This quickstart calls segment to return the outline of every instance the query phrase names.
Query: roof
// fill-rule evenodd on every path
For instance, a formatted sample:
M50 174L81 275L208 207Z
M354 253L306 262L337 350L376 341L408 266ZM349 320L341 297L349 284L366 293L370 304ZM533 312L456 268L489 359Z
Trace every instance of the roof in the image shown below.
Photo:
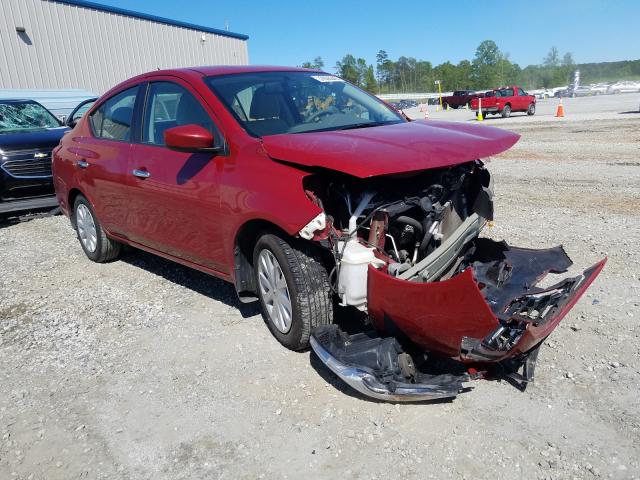
M322 72L319 70L312 70L299 67L278 66L268 65L223 65L219 66L201 66L188 68L189 70L193 70L207 76L211 76L241 73L276 72L282 72L286 71L291 72Z
M241 34L199 25L189 23L134 11L105 5L89 1L81 0L51 0L54 2L112 13L168 25L176 26L193 30L244 40L249 39L248 35Z
M319 70L312 70L299 67L274 66L262 65L222 65L208 66L197 66L156 70L143 73L130 78L126 81L134 81L148 77L155 76L183 74L189 76L195 75L198 76L215 76L232 74L270 72L295 72L326 73Z

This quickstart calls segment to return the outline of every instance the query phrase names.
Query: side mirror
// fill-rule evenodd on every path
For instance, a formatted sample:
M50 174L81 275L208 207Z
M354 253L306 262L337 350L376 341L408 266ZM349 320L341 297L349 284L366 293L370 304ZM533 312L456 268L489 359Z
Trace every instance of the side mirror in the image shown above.
M177 151L197 153L219 153L223 149L214 145L214 138L210 131L201 126L194 124L179 126L168 129L164 132L165 145L169 148Z

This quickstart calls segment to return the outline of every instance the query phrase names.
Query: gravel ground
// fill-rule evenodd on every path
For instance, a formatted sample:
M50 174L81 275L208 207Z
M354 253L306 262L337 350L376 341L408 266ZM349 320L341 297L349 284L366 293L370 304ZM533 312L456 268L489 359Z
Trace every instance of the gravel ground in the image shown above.
M547 247L561 242L578 267L587 267L606 255L610 258L602 274L541 350L535 382L523 393L503 382L475 381L475 389L450 402L394 405L369 401L356 396L324 371L311 354L286 351L271 337L255 305L240 306L230 285L139 251L127 250L120 261L102 266L86 260L66 218L54 216L0 227L0 479L180 479L301 478L347 478L366 479L411 478L539 478L543 479L640 478L640 230L640 113L592 121L512 120L503 123L523 135L516 147L489 162L496 179L497 223L487 234L524 247Z

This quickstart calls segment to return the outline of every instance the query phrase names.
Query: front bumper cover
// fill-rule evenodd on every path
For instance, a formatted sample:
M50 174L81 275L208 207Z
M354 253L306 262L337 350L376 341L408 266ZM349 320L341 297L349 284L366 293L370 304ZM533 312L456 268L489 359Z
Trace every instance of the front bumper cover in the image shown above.
M389 335L408 339L422 349L469 363L493 363L521 356L532 350L553 331L598 275L606 262L605 258L576 277L564 279L547 289L536 286L549 273L565 273L572 262L561 247L540 250L512 247L503 242L497 242L487 239L475 239L465 254L466 269L448 279L427 283L400 280L370 266L368 274L368 314L376 329L384 335Z
M374 331L350 335L345 334L335 324L316 328L310 338L311 347L322 362L344 382L365 396L379 400L395 402L413 402L452 398L464 391L470 389L466 383L476 378L468 373L457 375L446 374L432 375L420 373L407 364L408 355L404 353L396 339L391 337L384 338L377 336Z
M560 322L599 274L605 263L604 259L577 276L564 279L550 287L542 288L536 285L549 273L563 273L573 264L561 247L538 250L518 248L487 239L475 239L463 253L465 269L448 279L432 282L408 281L391 276L382 270L370 267L368 273L368 315L376 331L347 335L334 325L319 327L311 333L311 346L323 363L347 384L366 396L386 401L405 402L451 398L468 388L465 383L484 375L467 373L430 375L407 364L427 352L457 360L458 370L468 367L496 371L523 390L533 380L536 361L541 344ZM404 352L399 340L414 353L413 358Z

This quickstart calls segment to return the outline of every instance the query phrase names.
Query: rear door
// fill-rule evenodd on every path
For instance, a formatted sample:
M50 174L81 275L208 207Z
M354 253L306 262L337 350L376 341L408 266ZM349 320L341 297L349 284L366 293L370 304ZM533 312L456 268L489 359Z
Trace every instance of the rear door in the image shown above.
M92 112L89 118L90 134L76 139L74 150L76 157L77 179L81 190L92 204L101 223L108 231L127 237L128 191L128 164L134 125L134 110L142 99L138 99L141 88L137 85L120 91L102 102L100 106Z
M217 168L222 165L224 154L189 153L170 150L165 146L164 133L168 128L195 123L213 132L217 145L221 145L224 141L209 108L201 97L185 82L174 77L162 77L148 84L145 104L141 111L141 125L138 142L133 145L128 168L131 191L129 206L128 227L132 240L159 251L228 274L223 261L222 248L223 244L218 224L219 218L219 190L217 182Z

